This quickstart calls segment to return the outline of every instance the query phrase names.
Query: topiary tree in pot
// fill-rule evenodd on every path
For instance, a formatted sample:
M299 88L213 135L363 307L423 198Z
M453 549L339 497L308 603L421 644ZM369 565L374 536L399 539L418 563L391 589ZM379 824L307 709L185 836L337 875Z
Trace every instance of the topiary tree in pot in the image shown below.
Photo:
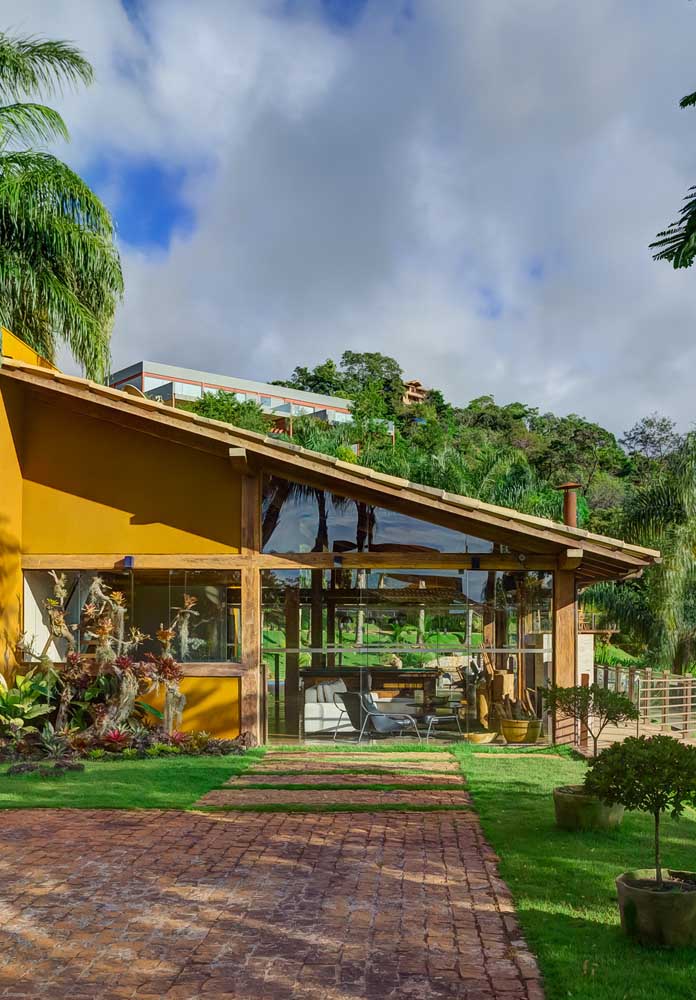
M640 810L650 813L654 821L654 852L655 868L627 872L616 878L622 924L626 933L644 943L696 947L696 874L669 870L664 878L661 854L660 825L663 814L668 813L675 818L680 817L688 805L696 805L696 749L666 735L629 738L608 748L592 761L585 780L585 789L609 805L618 804L629 810Z
M573 719L576 725L584 725L592 740L593 756L597 756L599 739L609 724L616 724L637 719L639 714L636 707L627 695L594 684L590 686L561 687L553 686L546 690L546 702L550 711ZM583 785L556 787L553 792L556 821L559 827L570 830L587 830L612 829L622 822L624 810L620 804L607 805L596 796L589 793Z
M609 724L617 724L638 719L639 715L638 710L629 697L621 692L613 691L596 684L588 686L562 687L552 686L546 690L546 703L550 711L573 719L576 723L586 727L593 744L593 756L597 756L599 739Z

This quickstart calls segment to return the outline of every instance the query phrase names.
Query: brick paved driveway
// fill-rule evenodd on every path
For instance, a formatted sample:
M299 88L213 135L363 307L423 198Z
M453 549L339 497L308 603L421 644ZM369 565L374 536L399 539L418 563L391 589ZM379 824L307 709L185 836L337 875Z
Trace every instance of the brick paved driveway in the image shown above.
M533 959L520 939L505 886L497 879L494 860L483 842L474 813L291 814L27 810L2 813L3 849L0 858L0 996L67 998L205 998L211 1000L346 1000L359 997L385 1000L459 997L471 1000L539 1000L542 996Z

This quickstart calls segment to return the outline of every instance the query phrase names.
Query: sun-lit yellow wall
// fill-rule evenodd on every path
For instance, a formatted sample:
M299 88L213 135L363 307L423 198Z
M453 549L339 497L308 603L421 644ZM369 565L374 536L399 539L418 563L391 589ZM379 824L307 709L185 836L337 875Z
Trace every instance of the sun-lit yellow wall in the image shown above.
M28 554L53 553L112 553L118 556L142 553L238 553L240 541L240 481L226 460L108 422L72 413L61 405L33 401L27 406L23 440L23 551Z
M27 363L52 370L57 370L54 365L41 356L18 337L4 327L0 327L0 354L18 361Z
M21 629L22 574L21 569L22 498L22 482L20 466L20 447L23 413L23 399L21 391L12 384L0 385L0 671L6 673L14 667L14 651Z
M31 396L22 386L0 378L0 670L5 670L20 631L22 590L21 553L136 555L140 554L233 553L240 551L240 481L227 460L93 418L75 415L57 399L50 405ZM183 719L184 730L205 730L221 738L240 735L240 680L234 677L185 677L181 685L187 701ZM160 706L163 698L155 693L145 699Z
M187 732L206 731L215 737L234 738L240 735L240 679L233 677L196 677L183 677L180 687L186 699L182 722L182 730ZM164 701L163 690L144 695L142 700L162 711Z

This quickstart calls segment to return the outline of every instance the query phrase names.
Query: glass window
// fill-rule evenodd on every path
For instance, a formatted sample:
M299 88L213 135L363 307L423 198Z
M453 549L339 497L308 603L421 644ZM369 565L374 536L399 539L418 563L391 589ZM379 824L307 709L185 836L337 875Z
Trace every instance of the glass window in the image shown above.
M143 380L143 391L147 392L161 387L165 385L169 384L170 380L166 379L155 378L147 375Z
M200 385L189 383L178 382L174 383L175 393L180 396L187 396L193 398L200 398L202 394L202 389Z
M392 569L388 570L266 570L262 575L263 620L262 655L267 669L271 732L320 734L322 720L336 721L332 706L335 690L368 691L386 704L410 702L421 713L425 706L453 702L471 729L493 729L500 711L516 712L521 704L541 710L541 690L551 677L551 574L527 572Z
M280 553L318 551L345 552L430 551L485 554L495 550L492 542L446 528L390 510L366 504L275 477L265 477L263 503L263 551Z
M105 595L120 594L124 611L120 625L116 623L122 639L126 639L131 628L137 628L145 637L131 655L139 656L161 650L156 634L161 625L176 628L172 648L174 657L183 662L217 662L240 659L240 572L190 571L136 571L98 573L87 571L65 573L65 618L81 651L87 654L94 653L95 641L90 632L85 607L91 604L100 607ZM25 604L41 650L49 636L48 600L54 596L54 580L47 572L32 571L25 574ZM56 644L50 656L58 660L63 659L68 646L64 641Z

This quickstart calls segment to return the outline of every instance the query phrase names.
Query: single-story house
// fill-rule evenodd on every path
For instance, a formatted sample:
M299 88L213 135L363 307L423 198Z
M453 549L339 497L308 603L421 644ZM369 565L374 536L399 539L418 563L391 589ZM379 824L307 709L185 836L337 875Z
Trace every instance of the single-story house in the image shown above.
M541 713L540 693L547 683L574 684L578 660L577 595L580 588L595 581L623 579L640 573L659 557L655 551L383 474L264 435L250 432L54 370L4 336L0 383L0 670L13 670L17 659L46 655L58 662L66 655L63 639L52 633L45 613L56 573L65 578L65 621L80 636L80 620L95 580L122 595L129 623L144 634L142 650L152 649L157 631L188 607L186 634L175 635L172 650L185 669L183 726L231 736L247 730L263 741L269 732L285 737L333 732L337 724L336 690L371 690L383 705L431 701L445 680L457 694L461 716L471 728L492 727L496 702L523 703Z

